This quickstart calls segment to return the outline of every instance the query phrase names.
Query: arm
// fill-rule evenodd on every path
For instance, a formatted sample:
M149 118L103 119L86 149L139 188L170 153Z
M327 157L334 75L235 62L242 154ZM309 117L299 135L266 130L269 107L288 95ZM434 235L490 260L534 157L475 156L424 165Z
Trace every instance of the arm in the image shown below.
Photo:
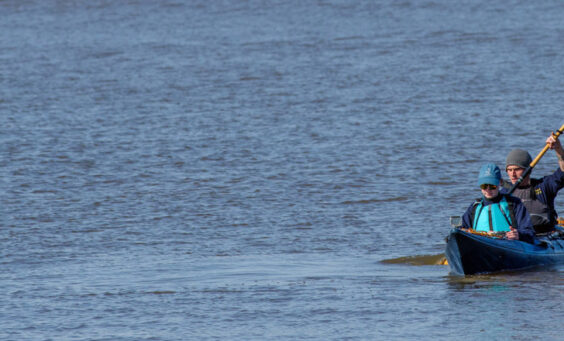
M472 223L471 219L471 215L474 207L474 204L470 205L462 217L462 227L467 229L472 228L473 221Z
M564 149L561 144L560 140L559 140L552 135L547 138L546 142L550 147L550 149L553 149L556 153L558 158L559 166L561 171L564 171Z
M556 197L558 192L564 187L564 172L559 168L557 168L554 173L543 177L541 182L539 185L543 193L546 197L545 200L547 204ZM542 195L538 198L540 198L542 202Z
M526 242L533 243L535 233L533 227L530 217L525 207L522 203L520 199L514 198L514 213L516 221L516 226L513 226L517 229L518 235L518 239Z

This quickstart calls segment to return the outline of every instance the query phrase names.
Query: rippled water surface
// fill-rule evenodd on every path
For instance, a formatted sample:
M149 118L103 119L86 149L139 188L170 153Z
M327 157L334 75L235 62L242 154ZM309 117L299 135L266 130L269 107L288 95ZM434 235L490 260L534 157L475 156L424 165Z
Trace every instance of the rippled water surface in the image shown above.
M564 124L562 90L564 86L564 32L561 15L564 5L558 1L281 1L0 1L0 240L0 339L5 340L464 340L555 340L563 335L564 267L482 276L452 277L447 266L382 262L400 257L442 254L450 216L461 214L479 193L474 186L480 164L492 161L503 167L507 151L518 146L538 154L550 132ZM557 168L554 153L550 150L536 167L532 175L545 175ZM564 199L557 199L557 209L564 210Z

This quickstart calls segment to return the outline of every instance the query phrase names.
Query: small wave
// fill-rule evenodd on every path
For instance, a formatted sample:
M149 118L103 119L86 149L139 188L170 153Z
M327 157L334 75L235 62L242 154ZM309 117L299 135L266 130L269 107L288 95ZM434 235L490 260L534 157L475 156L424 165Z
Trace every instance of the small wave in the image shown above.
M240 77L240 81L251 81L260 80L260 78L259 77L249 76L242 76L244 77Z
M93 228L95 229L76 230L71 230L71 233L94 233L103 232L103 230L101 229L97 229Z
M345 36L343 37L339 37L332 39L335 41L339 41L356 40L361 40L366 38L362 36Z
M341 203L345 205L360 204L366 204L382 202L404 201L408 200L408 197L404 196L400 196L400 197L389 198L385 199L371 199L352 201L345 201Z
M146 292L147 294L160 295L172 294L176 294L176 292L175 291L167 290L155 290L157 291L152 291Z
M55 194L58 192L55 190L49 190L40 189L32 191L33 194Z

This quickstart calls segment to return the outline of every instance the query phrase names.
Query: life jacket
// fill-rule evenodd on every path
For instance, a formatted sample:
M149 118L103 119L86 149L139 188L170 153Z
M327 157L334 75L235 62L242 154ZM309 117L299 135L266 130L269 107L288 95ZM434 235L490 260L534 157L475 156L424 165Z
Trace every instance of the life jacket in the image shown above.
M472 228L477 231L504 232L510 231L510 226L515 227L515 220L513 202L506 199L507 195L505 194L501 194L502 198L499 202L484 206L483 203L483 199L477 199L474 205L472 216Z
M534 228L537 233L547 232L553 230L557 214L551 210L549 206L538 199L538 197L542 192L541 188L534 188L543 181L539 179L532 179L531 177L529 186L522 188L516 188L512 194L512 195L521 199L529 214ZM505 183L503 187L511 186L511 183Z

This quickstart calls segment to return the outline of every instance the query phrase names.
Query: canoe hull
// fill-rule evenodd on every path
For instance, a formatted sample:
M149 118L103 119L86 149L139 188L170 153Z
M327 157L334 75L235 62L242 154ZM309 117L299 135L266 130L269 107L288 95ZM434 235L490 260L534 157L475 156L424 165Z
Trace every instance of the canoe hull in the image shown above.
M523 269L531 267L549 265L559 263L564 263L564 239L560 238L541 237L533 244L512 240L496 238L470 233L455 227L448 235L445 253L446 257L453 273L464 275L495 272L499 271Z

